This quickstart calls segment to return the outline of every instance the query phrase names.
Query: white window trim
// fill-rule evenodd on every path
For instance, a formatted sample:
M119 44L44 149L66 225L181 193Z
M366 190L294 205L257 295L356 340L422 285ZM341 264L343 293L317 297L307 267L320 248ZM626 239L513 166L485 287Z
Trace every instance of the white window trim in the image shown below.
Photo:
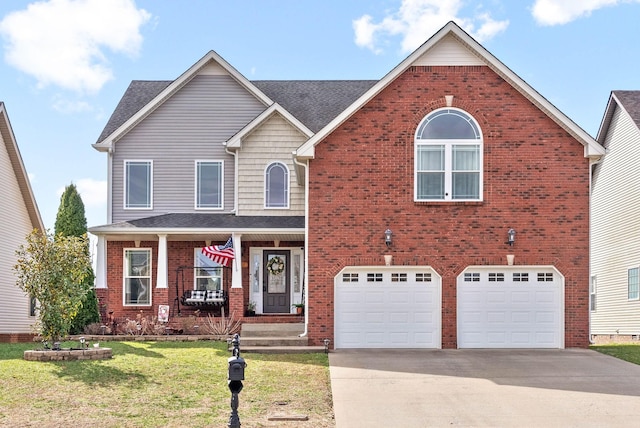
M123 268L122 275L123 279L122 288L123 307L148 307L152 306L153 300L153 258L153 252L151 248L137 248L123 248ZM128 269L127 262L127 256L126 258L127 251L144 251L142 250L149 252L149 304L134 304L126 303L126 282ZM146 276L139 278L148 278Z
M597 308L597 276L595 275L591 275L590 280L590 294L589 292L590 298L589 303L590 311L595 312Z
M153 191L154 173L153 160L142 159L142 160L132 159L124 160L123 167L123 210L153 210ZM150 195L150 203L149 207L128 207L127 204L128 187L127 185L128 181L127 168L127 164L135 162L144 163L148 163L150 168L150 181L149 185L150 187L149 191Z
M273 210L277 210L290 209L291 182L290 184L291 176L290 171L288 166L285 162L279 161L273 161L266 166L263 173L264 181L264 209ZM280 207L271 207L267 205L267 188L268 184L267 181L267 172L271 166L276 165L274 164L279 164L283 166L285 170L286 174L286 206Z
M483 161L484 147L484 139L481 128L473 116L469 113L463 110L451 107L447 107L434 110L425 115L416 128L414 136L414 202L426 203L435 202L439 203L444 202L450 203L463 202L483 202L484 165ZM477 140L442 139L424 140L419 140L416 135L422 127L423 122L429 117L442 110L451 110L458 111L469 117L480 133L480 138ZM476 199L453 199L452 182L453 173L452 166L452 147L462 145L479 146L479 184L478 193L479 197ZM441 199L418 199L418 148L422 146L444 146L445 151L444 168L444 187L445 197Z
M197 279L200 278L205 278L202 276L198 276L197 273L199 266L197 265L198 255L202 250L202 248L200 248L196 247L195 249L194 247L194 262L193 267L194 265L193 274L193 289L196 290L197 283ZM224 281L224 268L223 270L221 265L220 268L221 268L220 275L220 289L221 291L224 287L223 288Z
M225 187L224 178L225 173L224 166L224 160L212 159L202 159L194 161L194 210L215 211L224 210L225 195L224 192ZM221 168L220 191L220 198L221 198L219 207L199 207L198 204L198 165L202 163L219 163Z

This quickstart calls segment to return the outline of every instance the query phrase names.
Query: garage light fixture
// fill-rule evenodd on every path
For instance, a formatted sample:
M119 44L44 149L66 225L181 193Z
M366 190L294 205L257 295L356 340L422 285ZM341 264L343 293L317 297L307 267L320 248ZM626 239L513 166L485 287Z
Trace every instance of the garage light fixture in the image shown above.
M512 228L511 227L508 231L508 239L507 243L511 246L513 246L515 241L515 235L516 233L514 229Z
M392 238L392 231L388 228L387 228L384 233L385 235L385 243L387 247L389 247L391 246Z

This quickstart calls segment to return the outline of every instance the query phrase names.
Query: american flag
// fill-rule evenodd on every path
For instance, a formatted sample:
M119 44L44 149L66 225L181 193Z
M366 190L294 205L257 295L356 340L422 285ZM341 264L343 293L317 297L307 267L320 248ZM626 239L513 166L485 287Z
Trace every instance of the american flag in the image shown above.
M231 259L235 258L232 238L230 237L224 245L215 245L209 246L202 248L202 253L207 256L215 262L221 265L226 267Z

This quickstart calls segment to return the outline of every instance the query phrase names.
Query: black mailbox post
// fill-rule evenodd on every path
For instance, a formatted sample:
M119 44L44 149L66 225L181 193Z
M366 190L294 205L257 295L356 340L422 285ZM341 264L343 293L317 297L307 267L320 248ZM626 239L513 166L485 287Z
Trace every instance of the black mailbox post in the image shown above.
M241 424L237 410L238 409L239 399L238 395L243 387L242 381L245 379L244 375L246 364L245 360L240 357L240 339L238 334L235 334L231 342L233 347L232 352L233 356L228 359L228 386L231 392L231 411L228 428L240 428Z

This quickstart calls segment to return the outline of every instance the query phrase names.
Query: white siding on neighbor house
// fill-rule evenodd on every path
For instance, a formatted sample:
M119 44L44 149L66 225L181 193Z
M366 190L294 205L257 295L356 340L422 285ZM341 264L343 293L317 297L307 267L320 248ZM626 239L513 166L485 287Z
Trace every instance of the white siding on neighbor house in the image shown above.
M640 334L640 300L629 301L627 293L627 270L632 267L640 267L640 175L638 168L640 164L640 132L626 112L617 107L604 143L608 150L603 162L597 166L593 180L591 226L591 274L597 278L596 310L591 312L591 334Z
M306 141L305 136L294 128L280 114L274 114L253 132L243 140L242 147L238 152L238 182L238 213L242 215L299 216L304 214L304 186L297 184L296 170L293 162L291 153ZM286 164L289 170L289 209L265 209L264 187L265 183L265 170L267 166L276 161Z
M29 297L16 286L16 278L12 268L16 262L15 251L25 242L25 238L31 231L32 227L28 212L4 143L0 134L0 201L0 234L1 238L0 243L0 334L9 333L31 333L30 326L35 322L35 318L29 316Z
M224 209L209 210L213 213L228 212L234 210L234 157L225 152L222 142L227 140L265 109L264 105L228 75L202 74L197 76L114 144L114 152L112 166L112 200L113 208L112 223L174 212L208 212L200 209L195 210L195 160L224 160ZM123 176L125 160L153 160L153 210L124 210L123 205Z

